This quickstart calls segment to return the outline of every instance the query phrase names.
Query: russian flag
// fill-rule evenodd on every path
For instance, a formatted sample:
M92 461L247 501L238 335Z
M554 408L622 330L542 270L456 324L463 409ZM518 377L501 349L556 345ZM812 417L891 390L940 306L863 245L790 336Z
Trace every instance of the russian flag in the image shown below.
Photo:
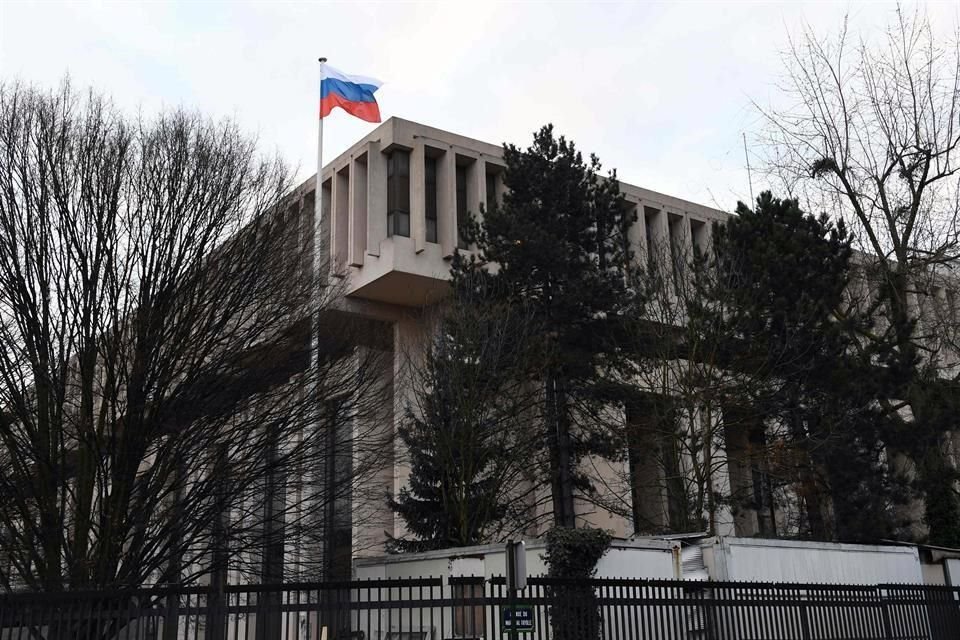
M373 94L382 86L382 82L375 79L363 76L346 74L324 63L321 74L320 118L326 117L335 107L339 107L352 115L368 122L376 123L381 121L379 108Z

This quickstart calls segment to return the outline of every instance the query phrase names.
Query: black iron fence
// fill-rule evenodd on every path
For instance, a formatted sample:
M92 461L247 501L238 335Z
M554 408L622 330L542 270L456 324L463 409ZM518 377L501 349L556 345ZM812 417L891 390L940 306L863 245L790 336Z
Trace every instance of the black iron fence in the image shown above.
M960 588L898 585L856 586L603 579L574 582L532 577L524 590L512 595L501 578L421 578L300 584L228 586L216 593L204 588L151 588L119 592L25 593L0 595L0 640L396 640L499 639L552 640L578 638L584 633L608 640L943 640L960 638Z

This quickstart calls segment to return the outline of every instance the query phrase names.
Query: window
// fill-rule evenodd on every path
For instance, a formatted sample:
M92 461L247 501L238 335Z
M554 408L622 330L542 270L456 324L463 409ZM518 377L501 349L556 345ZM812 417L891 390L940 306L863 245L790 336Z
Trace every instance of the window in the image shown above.
M426 241L433 243L438 242L437 203L437 159L428 157L425 160L425 208L426 230Z
M649 207L644 207L644 215L645 237L647 253L647 260L648 268L651 273L655 272L659 258L658 254L659 250L655 239L656 237L654 225L659 211Z
M468 245L464 239L463 231L466 226L468 218L467 199L467 167L463 166L457 166L456 171L456 211L458 235L458 248L467 249Z
M679 293L682 287L684 277L686 268L686 261L687 257L685 247L685 242L683 226L684 218L673 214L668 214L668 222L669 242L672 272L673 279L675 290Z
M696 220L690 218L690 229L694 250L699 252L700 255L705 255L709 252L707 233L707 227L705 222Z
M410 237L410 209L409 152L396 150L389 154L387 166L387 233L388 237L395 235Z
M486 207L488 210L494 207L497 203L496 192L496 174L488 172L486 175Z
M758 532L761 536L770 537L777 535L776 526L774 491L774 482L769 470L769 464L767 457L769 445L763 425L752 426L748 433L751 465L751 478L753 486L753 504L757 517Z

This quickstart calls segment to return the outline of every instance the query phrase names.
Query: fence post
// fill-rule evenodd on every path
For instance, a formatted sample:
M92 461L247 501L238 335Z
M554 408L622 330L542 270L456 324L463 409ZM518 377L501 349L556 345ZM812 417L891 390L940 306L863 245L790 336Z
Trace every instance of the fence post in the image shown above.
M886 600L883 595L879 586L876 591L881 611L882 622L884 629L884 637L888 640L894 640L892 629L892 626Z
M177 640L178 636L179 606L179 592L174 588L170 588L165 599L165 611L163 623L163 633L162 640Z
M805 602L801 602L799 609L801 622L802 640L810 640L812 636L811 635L809 619L809 605Z
M207 597L206 640L226 640L226 628L224 600L225 594L223 589L223 585L219 580L216 585L212 585Z

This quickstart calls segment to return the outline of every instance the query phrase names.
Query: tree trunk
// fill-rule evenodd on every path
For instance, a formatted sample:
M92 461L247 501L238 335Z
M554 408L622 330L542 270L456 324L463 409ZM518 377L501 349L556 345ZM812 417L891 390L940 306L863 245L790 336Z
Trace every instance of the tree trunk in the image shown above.
M546 388L548 443L550 449L552 493L555 525L563 527L575 528L576 522L573 489L573 478L569 416L565 392L561 376L553 374L546 377Z

